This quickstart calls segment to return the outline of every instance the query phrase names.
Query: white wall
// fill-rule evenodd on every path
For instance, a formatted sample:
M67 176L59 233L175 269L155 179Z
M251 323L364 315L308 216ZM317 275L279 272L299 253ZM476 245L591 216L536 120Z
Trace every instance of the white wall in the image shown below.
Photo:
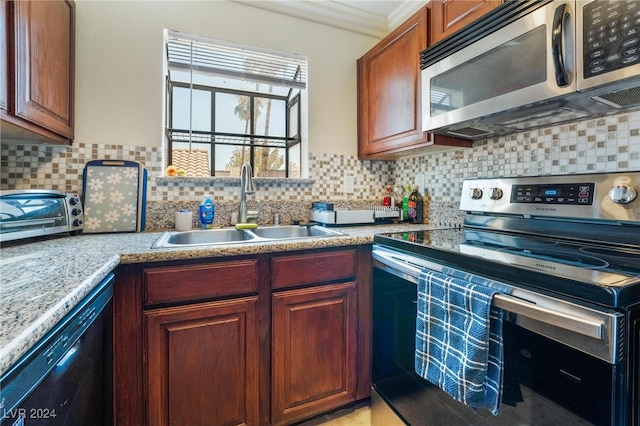
M76 0L76 94L75 143L108 144L160 147L162 143L163 39L163 29L168 29L305 55L309 62L309 152L357 155L356 60L378 42L373 38L223 0L195 1L110 1Z

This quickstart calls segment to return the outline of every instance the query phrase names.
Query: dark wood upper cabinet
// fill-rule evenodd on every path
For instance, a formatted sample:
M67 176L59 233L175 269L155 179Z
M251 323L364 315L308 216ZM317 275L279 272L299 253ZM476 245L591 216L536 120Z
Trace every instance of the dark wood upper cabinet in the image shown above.
M0 4L0 22L4 24L0 31L0 110L4 115L8 109L8 71L9 67L8 62L9 58L8 56L9 36L8 3L4 0L2 0Z
M431 44L434 44L450 35L494 9L504 2L501 0L432 0L430 4L432 12L431 29Z
M428 133L421 130L421 86L420 53L428 46L429 24L429 7L423 7L357 61L358 95L358 159L379 159L394 158L409 151L431 146L470 146L472 142Z
M0 114L4 141L35 142L55 144L70 144L74 136L74 73L75 51L75 3L71 1L14 1L2 0L2 16L3 27L7 30L1 35L0 45L2 60L0 84Z

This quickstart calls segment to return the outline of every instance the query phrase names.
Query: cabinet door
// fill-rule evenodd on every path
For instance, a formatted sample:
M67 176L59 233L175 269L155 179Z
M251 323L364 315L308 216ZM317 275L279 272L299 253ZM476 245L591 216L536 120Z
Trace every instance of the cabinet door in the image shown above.
M341 406L356 400L357 336L356 282L351 282L283 292L272 295L272 424L288 424Z
M21 118L69 139L73 139L74 87L74 70L75 6L72 1L16 1L14 5L15 9L15 82L16 86L15 101L15 115Z
M420 84L420 52L427 47L427 8L422 8L358 61L358 121L359 155L361 159L371 157L377 154L408 147L418 144L428 142L428 134L421 131Z
M145 312L146 335L148 424L156 426L167 425L258 425L258 354L257 296L226 301L204 303L187 306L159 309Z
M504 1L500 0L434 0L430 3L432 10L431 45L447 37L500 5Z
M5 0L0 0L0 21L3 25L0 29L0 110L4 111L8 111L8 86L9 76L8 72L9 68L8 64L9 58L9 33L8 33L10 25L8 21L8 2Z

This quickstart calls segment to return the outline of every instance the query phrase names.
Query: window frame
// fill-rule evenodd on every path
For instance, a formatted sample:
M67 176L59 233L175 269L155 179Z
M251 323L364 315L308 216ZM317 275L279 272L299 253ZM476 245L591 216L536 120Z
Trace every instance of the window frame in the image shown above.
M181 129L173 127L173 89L178 88L208 92L211 103L210 131L191 130L191 134L196 136L197 141L191 141L200 145L207 145L209 149L210 172L212 177L215 177L216 146L222 145L249 148L249 161L255 171L255 154L256 148L265 147L284 150L284 166L285 177L290 177L290 148L302 143L301 134L301 119L297 121L296 135L289 137L290 127L290 114L292 107L296 109L299 118L301 113L301 93L296 94L291 100L288 96L283 96L256 92L222 88L198 84L191 85L187 83L173 81L167 91L168 95L167 110L167 126L165 130L168 144L167 154L168 164L172 164L173 156L173 142L188 143L182 137L189 134L189 129ZM239 133L217 132L216 127L216 93L221 93L249 97L252 106L257 98L266 99L270 98L275 100L284 102L285 107L285 136L266 136L256 135L255 126L256 119L254 106L250 107L249 133ZM215 138L230 138L231 142L220 142ZM233 142L235 138L250 141L247 143ZM259 142L262 140L272 141L265 144Z
M283 171L285 179L304 179L307 173L304 158L307 151L306 142L306 109L306 82L303 78L304 87L283 85L287 88L287 95L272 94L265 91L256 91L223 87L215 84L193 83L193 75L189 83L179 78L172 80L168 54L169 42L168 34L183 41L193 38L199 42L203 40L216 44L218 40L176 33L165 30L165 40L164 45L167 52L164 63L165 73L164 114L165 157L168 166L172 164L174 144L188 143L190 150L192 144L204 145L209 152L209 177L216 177L216 146L234 146L241 149L248 149L250 163L256 171L256 149L263 147L280 150L284 158L284 166L273 170ZM284 136L265 136L256 134L255 127L256 119L255 108L251 105L248 133L232 133L218 132L216 128L216 97L218 93L249 97L253 106L256 98L284 101ZM210 120L211 131L196 131L192 129L174 129L174 103L175 99L173 91L178 88L195 91L203 91L209 93L211 115ZM304 67L301 72L306 76L307 60L304 57ZM291 123L293 111L295 112L297 123ZM193 101L191 101L189 116L193 116ZM267 50L256 47L254 53L259 53ZM264 81L247 78L249 82L256 81L265 85ZM243 46L244 49L251 50L252 46ZM295 55L299 61L300 55ZM291 170L297 167L300 170Z

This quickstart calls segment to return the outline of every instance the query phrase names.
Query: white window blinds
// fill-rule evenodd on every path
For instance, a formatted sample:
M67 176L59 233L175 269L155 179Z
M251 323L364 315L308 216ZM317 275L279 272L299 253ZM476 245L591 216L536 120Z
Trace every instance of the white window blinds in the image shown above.
M175 32L167 31L167 62L169 70L189 71L212 75L223 76L281 86L302 89L306 88L307 70L307 62L306 57L293 54L273 51L235 43L204 38Z

